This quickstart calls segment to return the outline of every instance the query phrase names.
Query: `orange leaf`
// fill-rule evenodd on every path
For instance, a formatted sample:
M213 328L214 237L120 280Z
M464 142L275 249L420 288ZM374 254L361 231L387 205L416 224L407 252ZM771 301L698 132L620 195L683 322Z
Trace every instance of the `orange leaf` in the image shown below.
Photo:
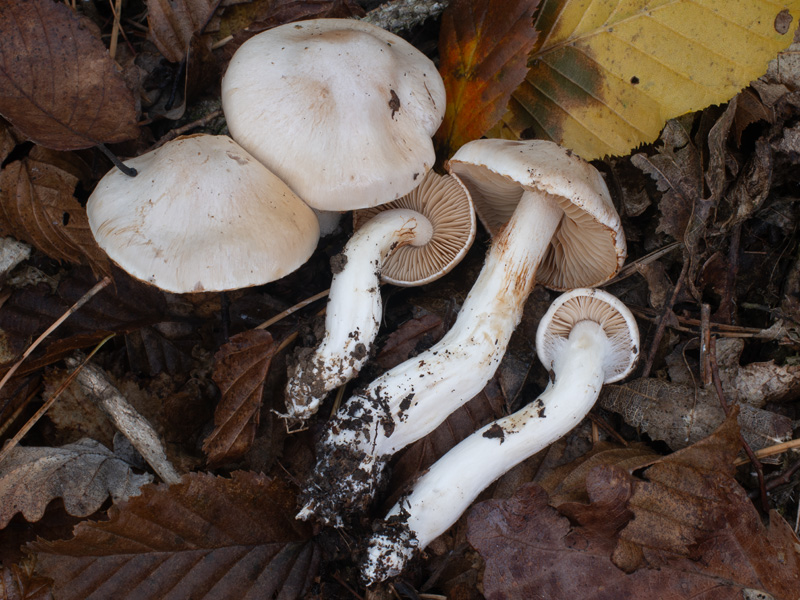
M444 121L435 138L440 157L447 158L464 143L479 138L503 116L512 93L523 81L527 72L527 58L537 37L531 18L540 0L453 0L443 14L439 43L441 60L440 69L444 80L448 101Z
M60 150L82 149L102 143L118 142L136 137L138 132L134 97L100 39L94 34L91 22L77 16L63 4L47 0L27 0L23 2L0 2L0 86L0 112L30 139L47 147Z

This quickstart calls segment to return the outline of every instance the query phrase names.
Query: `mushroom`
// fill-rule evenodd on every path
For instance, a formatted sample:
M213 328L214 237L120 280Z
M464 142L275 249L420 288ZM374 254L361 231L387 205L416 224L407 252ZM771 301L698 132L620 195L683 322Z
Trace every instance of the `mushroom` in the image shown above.
M334 273L329 295L324 336L316 349L305 353L291 369L286 391L287 419L303 421L315 413L321 401L328 392L355 377L366 361L380 324L382 309L379 280L400 286L419 286L440 278L458 264L472 244L476 231L476 221L471 199L458 178L429 171L418 187L399 200L370 209L356 212L354 218L355 231L342 252L332 260Z
M100 246L114 262L134 277L175 293L231 290L270 282L295 270L309 258L317 244L319 233L316 215L282 181L229 137L203 134L177 138L152 151L126 162L140 173L131 179L115 167L103 177L88 200L87 213L91 230Z
M445 89L434 63L404 39L363 21L340 19L317 19L281 25L250 38L235 53L222 80L222 105L232 137L274 172L313 208L330 211L343 211L374 206L394 200L411 191L434 163L435 157L431 138L445 115Z
M505 352L512 333L521 318L523 306L536 279L555 289L596 285L614 276L624 261L626 249L619 219L602 176L589 164L553 142L534 140L523 142L489 139L469 142L449 160L449 170L460 178L471 194L479 216L499 214L498 198L507 204L518 203L503 226L492 228L496 233L481 272L463 304L453 327L432 348L393 368L352 396L329 423L317 453L317 465L303 492L300 518L316 517L340 526L343 513L351 514L362 509L375 494L381 473L390 455L434 430L447 416L478 393L493 376ZM501 218L484 217L494 224Z
M411 492L397 502L370 541L363 566L362 576L370 584L398 575L413 556L450 527L486 487L516 465L565 435L584 419L596 401L603 384L621 380L632 371L639 353L639 333L633 314L616 297L604 291L589 288L570 291L558 297L541 320L537 329L536 346L539 359L551 374L551 381L539 397L519 411L485 426L463 440L432 465L416 482Z

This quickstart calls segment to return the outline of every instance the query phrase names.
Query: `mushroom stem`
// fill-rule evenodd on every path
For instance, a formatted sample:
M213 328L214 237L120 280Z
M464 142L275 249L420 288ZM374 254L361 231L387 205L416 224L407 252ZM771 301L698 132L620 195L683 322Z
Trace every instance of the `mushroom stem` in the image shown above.
M451 330L432 348L386 372L350 399L330 422L322 441L316 468L304 492L304 506L297 518L308 518L313 514L326 522L342 525L341 512L352 513L364 507L372 498L385 463L393 453L431 432L455 410L479 392L493 376L505 352L512 333L521 318L523 307L535 280L535 273L563 214L556 201L544 192L526 191L508 223L494 239L483 268L465 301Z
M300 359L291 371L286 390L287 419L306 419L315 413L320 403L327 393L355 377L367 359L381 320L382 306L380 291L380 275L384 263L395 250L404 245L425 245L434 232L430 221L420 213L407 209L395 209L379 213L353 234L342 253L332 259L333 275L327 308L324 337L316 349Z
M457 445L435 463L416 483L411 493L399 501L390 511L382 528L371 538L363 566L363 576L369 585L399 574L416 551L422 549L451 526L486 487L517 464L565 435L586 416L596 401L604 381L606 357L612 355L611 344L601 325L585 319L578 323L558 350L553 367L554 379L537 399L515 413L483 427Z

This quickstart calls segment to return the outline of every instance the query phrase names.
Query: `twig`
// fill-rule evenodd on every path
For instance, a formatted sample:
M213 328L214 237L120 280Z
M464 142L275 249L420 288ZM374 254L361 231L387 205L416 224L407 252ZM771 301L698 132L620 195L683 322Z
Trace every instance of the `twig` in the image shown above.
M423 23L429 18L434 18L442 13L449 3L449 0L392 0L370 11L362 20L395 33L399 31L406 30Z
M740 441L745 452L756 470L759 486L762 509L766 514L770 510L762 465L740 432L739 433ZM726 415L730 414L730 408L725 398L721 383L716 355L716 338L712 337L710 340L710 363L713 382L721 405Z
M84 361L83 368L78 371L77 381L91 397L95 399L117 428L131 443L163 481L171 485L180 482L180 475L167 458L165 449L157 433L149 422L133 407L116 387L110 382L99 368ZM66 360L69 366L76 366L78 362L75 358Z
M100 291L109 285L111 278L106 276L88 291L60 317L37 338L26 350L18 361L13 365L9 369L0 381L0 390L4 386L26 358L33 352L44 339L64 322L67 318L78 310L89 300Z
M793 464L793 465L777 476L769 480L766 485L768 492L782 485L790 483L795 473L800 472L800 459Z
M0 452L0 464L8 455L18 444L21 440L55 402L61 394L72 382L83 367L88 361L113 335L110 335L99 343L80 366L68 376L65 380L51 396L26 423L14 437L8 440Z
M709 352L711 333L710 332L710 305L704 302L701 306L700 333L700 363L702 383L704 388L708 388L712 383L712 375L710 365L710 352Z
M760 459L782 453L795 448L800 448L800 438L791 440L760 449L755 451L756 457ZM749 458L742 457L737 459L734 463L734 466L740 466L749 462Z
M277 315L255 327L255 329L265 329L270 326L306 306L329 295L329 290L325 290L306 299L283 311Z
M588 416L591 421L593 425L603 429L604 431L615 439L621 444L626 447L629 445L628 442L603 419L589 412Z
M663 310L658 322L655 334L651 343L651 347L646 360L641 377L644 378L648 377L652 369L656 354L667 325L667 316L670 314L682 287L688 271L689 264L689 260L684 260L683 266L670 298Z
M122 173L130 177L135 177L138 173L136 169L126 165L102 143L96 146Z
M717 314L720 320L730 323L734 322L735 312L735 302L734 295L736 282L739 270L739 253L742 223L734 226L731 236L728 254L728 267L725 280L725 288L721 298Z
M597 287L606 287L625 279L639 272L640 267L645 266L654 262L663 256L675 250L683 247L683 242L676 241L649 253L624 266L615 277Z
M767 334L765 329L754 328L731 325L711 321L709 323L710 333L719 337L776 340L775 334ZM688 333L698 334L701 326L701 320L677 315L676 316L679 325L668 325L669 328L678 331ZM652 322L657 322L658 318L654 310L649 308L632 305L627 306L637 317L648 320Z
M114 0L116 1L109 0L109 4L114 17L109 48L109 53L112 59L115 59L120 29L120 25L122 6L122 0Z
M20 415L22 412L36 395L41 391L42 386L40 383L32 390L16 410L6 420L0 427L0 439Z
M217 109L196 120L170 131L160 138L150 149L151 150L155 149L193 129L203 127L216 118L223 116L222 109Z

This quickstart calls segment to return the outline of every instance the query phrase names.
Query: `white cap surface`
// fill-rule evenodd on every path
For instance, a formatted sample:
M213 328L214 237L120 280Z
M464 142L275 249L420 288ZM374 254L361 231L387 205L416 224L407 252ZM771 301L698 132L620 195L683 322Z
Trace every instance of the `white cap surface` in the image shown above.
M528 189L548 193L558 204L564 213L536 276L537 281L553 289L564 290L580 286L594 286L611 278L623 264L627 251L619 217L602 176L594 167L568 150L550 141L538 140L517 141L498 139L482 139L467 143L458 150L448 163L449 171L459 176L470 192L479 218L492 235L496 234L512 215L523 193Z
M374 206L399 198L413 189L434 163L435 157L431 138L444 117L445 95L443 81L432 61L403 39L368 23L346 19L318 19L282 25L252 37L235 52L222 82L222 104L232 137L279 176L309 205L320 210L349 210Z
M316 247L319 231L316 215L281 180L227 136L196 135L176 139L157 149L125 162L139 171L136 177L128 177L115 168L103 177L89 199L87 209L90 227L98 243L113 261L133 276L168 291L179 293L236 289L270 282L292 272L308 259Z

